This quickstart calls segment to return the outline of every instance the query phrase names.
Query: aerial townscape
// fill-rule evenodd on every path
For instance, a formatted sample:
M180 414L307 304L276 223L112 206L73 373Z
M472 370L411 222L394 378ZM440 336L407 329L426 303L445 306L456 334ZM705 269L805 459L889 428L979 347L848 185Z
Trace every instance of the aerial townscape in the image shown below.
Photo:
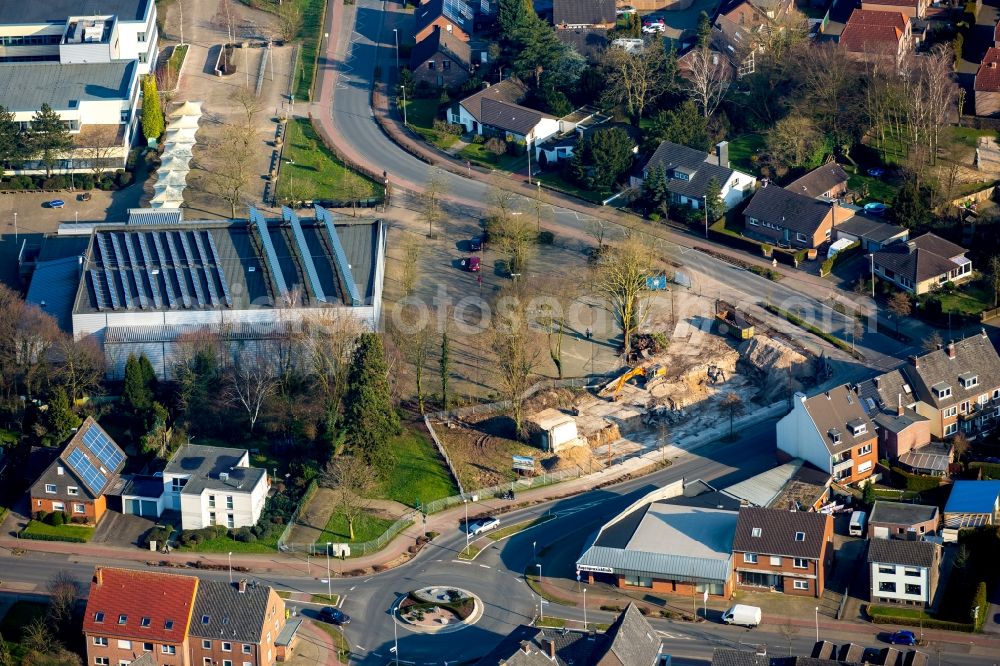
M0 666L997 666L1000 646L1000 0L0 0Z

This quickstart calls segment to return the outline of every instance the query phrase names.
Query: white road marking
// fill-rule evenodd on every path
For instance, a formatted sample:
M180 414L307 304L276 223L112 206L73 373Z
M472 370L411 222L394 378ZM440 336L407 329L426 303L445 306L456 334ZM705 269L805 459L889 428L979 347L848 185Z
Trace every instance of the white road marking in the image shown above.
M489 569L490 567L488 565L480 564L479 566L483 568Z
M357 586L351 586L353 587L349 588L349 591L353 591L355 590Z
M342 595L339 601L338 607L343 608L345 602L347 597L347 595Z
M452 560L453 563L472 564L472 562L463 560Z
M373 577L369 577L369 578L362 581L366 583L373 579Z

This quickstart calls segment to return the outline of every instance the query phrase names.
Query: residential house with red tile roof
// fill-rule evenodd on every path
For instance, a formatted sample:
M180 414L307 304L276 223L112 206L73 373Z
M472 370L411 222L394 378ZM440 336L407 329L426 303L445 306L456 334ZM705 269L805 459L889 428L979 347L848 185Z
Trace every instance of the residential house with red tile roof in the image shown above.
M912 19L924 18L927 9L930 3L930 0L862 0L861 8L865 10L892 12L900 12Z
M988 49L977 71L974 82L975 112L977 116L992 116L1000 113L1000 47L995 46ZM999 23L996 30L1000 30ZM996 33L993 39L997 40Z
M840 37L839 43L841 48L845 50L850 58L861 61L871 61L875 59L893 59L898 65L910 46L912 39L912 28L910 18L900 11L876 11L861 9L854 9Z
M129 663L149 652L157 666L191 666L188 633L199 584L197 577L97 566L92 580L83 625L87 654L86 664L97 666L119 666L122 662Z

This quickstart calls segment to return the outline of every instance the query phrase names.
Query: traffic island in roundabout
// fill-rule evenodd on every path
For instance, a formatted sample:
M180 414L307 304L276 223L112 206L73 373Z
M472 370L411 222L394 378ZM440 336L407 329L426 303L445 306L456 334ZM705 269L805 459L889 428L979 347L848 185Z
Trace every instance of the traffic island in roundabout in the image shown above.
M475 624L481 617L483 612L483 604L477 596L459 588L444 586L431 586L412 591L398 600L393 609L393 618L410 631L422 633L446 633L456 631Z

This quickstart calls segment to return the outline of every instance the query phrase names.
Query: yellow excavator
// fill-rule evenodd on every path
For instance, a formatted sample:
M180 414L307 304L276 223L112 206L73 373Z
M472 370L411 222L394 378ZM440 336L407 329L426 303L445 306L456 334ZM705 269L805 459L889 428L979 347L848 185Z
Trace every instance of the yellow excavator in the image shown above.
M608 384L601 390L601 395L609 397L615 402L619 399L621 390L630 379L641 376L645 378L647 390L655 378L665 377L666 371L666 367L658 364L643 364L630 369Z

